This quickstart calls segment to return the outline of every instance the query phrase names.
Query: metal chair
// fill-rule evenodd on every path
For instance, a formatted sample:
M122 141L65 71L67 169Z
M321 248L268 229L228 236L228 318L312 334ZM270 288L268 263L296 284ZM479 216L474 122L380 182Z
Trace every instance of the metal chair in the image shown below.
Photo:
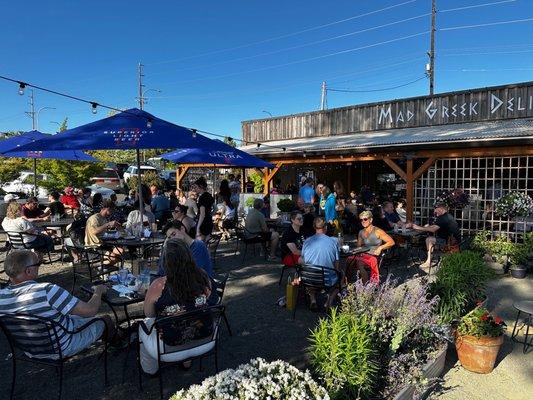
M226 286L227 281L229 277L229 273L216 277L212 278L213 284L214 282L216 294L218 298L216 305L221 305ZM232 332L224 309L222 313L223 318L226 326L228 330L229 335L232 336Z
M37 237L41 235L29 233L14 232L10 232L6 231L6 234L10 244L7 253L12 250L23 250L38 251L42 252L42 250L30 247L28 243L24 242L24 235L29 236L33 236ZM46 250L46 254L48 255L49 261L45 264L50 264L54 262L60 260L52 260L51 256L50 251Z
M300 281L299 288L310 288L319 291L324 290L328 291L336 287L340 290L341 288L341 279L342 277L340 272L333 268L309 264L305 264L297 269L300 277ZM334 271L337 279L335 284L329 286L326 282L326 272ZM296 304L293 310L293 321L295 318L297 304Z
M60 344L59 333L63 331L69 334L75 334L81 332L91 325L99 321L104 323L104 330L102 335L103 345L104 348L102 353L104 360L104 384L107 385L107 349L108 345L107 340L107 328L103 319L101 318L94 318L76 330L70 331L64 328L51 319L24 314L0 314L0 327L7 339L11 350L11 357L13 364L13 373L11 386L10 399L13 399L16 382L17 361L23 361L43 365L54 366L59 375L59 384L58 399L61 399L62 394L63 372L63 364L72 357L63 356ZM39 336L40 340L35 340L35 336Z
M210 253L213 266L214 268L216 264L216 253L221 240L222 235L220 234L212 234L206 244Z
M271 241L260 234L262 232L249 232L246 228L242 227L237 227L236 230L237 241L235 253L235 256L239 247L239 242L243 243L245 247L242 258L243 262L245 260L248 249L248 246L253 245L254 257L256 254L256 245L259 244L262 246L264 252L265 260L268 256L268 248L267 244Z
M159 373L159 385L161 400L163 397L162 367L168 365L205 357L214 354L215 358L215 369L218 374L218 342L220 321L224 311L224 306L216 305L172 316L157 318L149 329L143 321L138 322L141 330L148 336L154 334L158 338L157 343L157 361ZM142 341L140 334L137 348L139 353L137 358L139 375L139 385L142 391L142 377L140 361L140 349ZM191 328L198 334L191 338L180 335ZM168 343L169 340L176 343ZM196 354L191 357L191 353Z

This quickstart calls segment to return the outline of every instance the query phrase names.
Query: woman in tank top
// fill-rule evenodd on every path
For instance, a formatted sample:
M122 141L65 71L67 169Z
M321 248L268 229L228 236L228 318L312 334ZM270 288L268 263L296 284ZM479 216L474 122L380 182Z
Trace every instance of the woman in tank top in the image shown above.
M370 271L370 280L375 283L379 283L379 277L378 258L382 251L394 246L395 242L385 231L377 227L372 224L373 216L370 211L363 211L358 217L363 228L359 233L357 243L358 247L366 247L370 248L367 252L359 254L351 259L351 264L355 263L362 279L365 284L369 278L368 268Z

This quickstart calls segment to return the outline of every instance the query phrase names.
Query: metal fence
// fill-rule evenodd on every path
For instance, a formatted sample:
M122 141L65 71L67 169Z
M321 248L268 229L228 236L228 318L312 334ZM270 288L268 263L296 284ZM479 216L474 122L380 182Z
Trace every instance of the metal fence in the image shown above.
M478 231L485 229L491 231L495 234L506 234L516 242L525 232L533 230L533 217L509 219L502 218L495 213L495 204L498 199L510 191L522 191L533 197L533 157L503 157L456 158L441 159L415 182L415 211L416 217L421 224L432 223L434 202L437 196L443 191L461 188L470 196L470 204L461 210L451 210L460 224L463 234L472 235Z

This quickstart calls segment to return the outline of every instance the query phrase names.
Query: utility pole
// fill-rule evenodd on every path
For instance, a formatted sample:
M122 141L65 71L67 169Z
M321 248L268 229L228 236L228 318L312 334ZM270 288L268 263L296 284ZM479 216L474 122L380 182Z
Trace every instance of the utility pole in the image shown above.
M324 110L327 109L327 86L325 81L322 82L321 91L321 97L320 110Z
M139 107L142 111L144 107L144 99L145 101L143 90L144 85L142 82L143 76L144 78L143 69L144 65L140 62L139 61L138 68L138 85L139 95L138 99L139 103Z
M434 95L434 87L435 65L434 66L435 58L435 43L436 21L436 0L432 0L431 25L430 53L428 53L429 57L429 66L428 73L430 88L430 95Z
M35 90L31 89L29 99L30 111L25 112L32 120L32 130L36 130L36 115L35 108L34 95L34 91Z

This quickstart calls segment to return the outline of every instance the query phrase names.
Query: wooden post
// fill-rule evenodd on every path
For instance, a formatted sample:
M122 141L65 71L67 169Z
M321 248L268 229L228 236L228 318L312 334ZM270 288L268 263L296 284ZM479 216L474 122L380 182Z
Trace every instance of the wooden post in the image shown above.
M285 162L277 162L275 167L271 170L265 168L265 171L263 175L263 181L264 185L263 192L266 196L269 192L269 185L275 175L284 163Z
M241 193L245 193L245 178L246 170L247 169L243 168L241 170Z
M178 167L176 171L176 187L179 188L181 187L181 182L187 172L189 168L189 166L181 166L183 167Z
M406 183L406 196L407 220L411 222L413 221L414 209L414 190L413 167L413 160L408 158L407 162Z

